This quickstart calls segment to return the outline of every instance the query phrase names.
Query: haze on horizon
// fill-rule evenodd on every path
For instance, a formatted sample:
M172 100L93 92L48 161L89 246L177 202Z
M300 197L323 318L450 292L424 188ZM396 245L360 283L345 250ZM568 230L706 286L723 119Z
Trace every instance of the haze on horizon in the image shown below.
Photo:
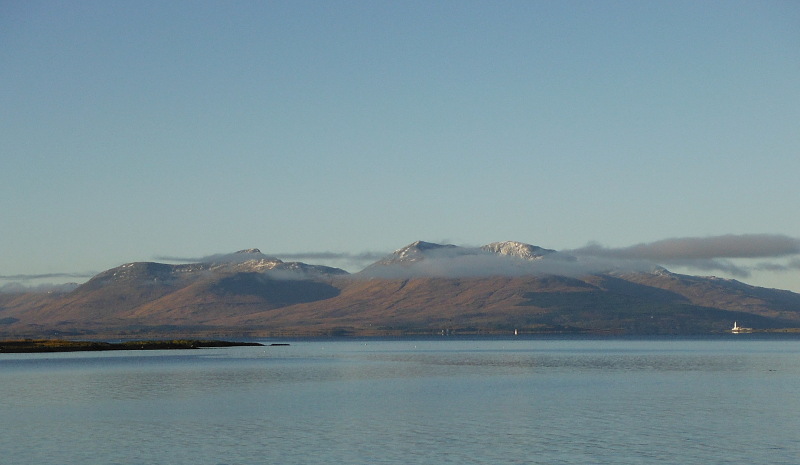
M0 2L0 180L0 284L80 281L125 262L198 257L255 246L278 258L357 269L415 240L475 246L508 239L606 260L642 260L661 264L672 271L732 277L751 284L800 291L797 202L800 197L800 6L794 2L617 2L543 1L408 2L374 1L331 2L89 1Z

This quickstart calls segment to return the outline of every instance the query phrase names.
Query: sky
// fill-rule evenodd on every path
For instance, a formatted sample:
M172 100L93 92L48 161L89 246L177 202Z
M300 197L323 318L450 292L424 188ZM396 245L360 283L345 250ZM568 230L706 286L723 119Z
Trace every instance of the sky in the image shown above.
M0 283L83 282L93 274L124 263L168 257L200 257L254 247L283 259L340 266L353 271L416 240L472 246L507 240L604 256L647 257L677 272L735 278L751 284L800 291L800 3L793 1L356 1L0 1Z

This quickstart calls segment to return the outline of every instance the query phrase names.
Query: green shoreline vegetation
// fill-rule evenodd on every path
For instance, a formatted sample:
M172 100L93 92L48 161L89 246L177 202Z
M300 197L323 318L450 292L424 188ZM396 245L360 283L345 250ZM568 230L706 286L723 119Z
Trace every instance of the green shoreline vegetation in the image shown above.
M216 340L181 339L177 340L148 340L116 342L56 340L58 339L24 339L22 340L14 340L0 341L0 353L27 353L50 352L99 351L124 350L165 350L186 349L217 348L243 346L264 346L264 344L253 342L235 342Z

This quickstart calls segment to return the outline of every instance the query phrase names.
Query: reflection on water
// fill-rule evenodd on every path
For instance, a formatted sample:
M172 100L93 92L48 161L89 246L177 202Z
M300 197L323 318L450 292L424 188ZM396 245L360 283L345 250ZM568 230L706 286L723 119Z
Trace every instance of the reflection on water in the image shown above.
M566 463L792 463L800 454L800 355L800 341L739 339L699 340L586 340L552 339L475 340L443 339L439 340L295 341L288 347L247 347L193 351L47 354L5 354L0 357L0 384L3 390L0 450L15 463L271 463L294 464L327 463Z

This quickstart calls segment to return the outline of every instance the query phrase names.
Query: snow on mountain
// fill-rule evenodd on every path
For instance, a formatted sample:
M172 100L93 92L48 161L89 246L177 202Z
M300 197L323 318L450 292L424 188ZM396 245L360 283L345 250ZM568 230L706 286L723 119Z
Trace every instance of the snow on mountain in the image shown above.
M512 275L516 276L534 274L538 273L532 262L555 252L550 250L524 243L511 241L497 242L481 247L462 247L449 244L439 244L422 241L416 241L396 251L392 254L372 264L357 274L358 276L391 278L405 278L423 276L451 277L464 276L497 276Z
M191 280L209 275L226 275L240 273L267 273L272 277L280 279L302 279L330 275L344 275L348 274L345 270L321 265L310 265L299 262L285 262L277 258L265 255L258 248L239 250L234 253L213 255L200 262L184 264L167 264L151 262L139 262L127 263L100 273L86 283L90 287L112 283L134 282L164 284L173 283L177 280Z
M608 261L594 262L520 242L497 242L481 247L462 247L418 241L401 248L347 280L332 277L347 274L344 270L295 262L285 262L252 249L209 257L193 263L175 265L149 262L130 263L102 272L70 293L49 296L0 294L0 306L3 316L0 333L34 335L72 332L76 334L138 334L142 331L231 331L243 334L253 330L285 334L378 334L382 331L413 334L449 327L471 331L565 331L644 334L688 334L727 331L733 321L746 322L748 326L762 328L795 328L800 320L800 295L792 292L759 288L734 281L674 274L661 267L633 267Z
M529 244L513 241L506 241L502 242L494 242L481 247L482 250L496 254L510 256L530 260L540 259L545 256L556 251L547 249Z
M391 255L377 262L371 266L401 264L408 265L428 259L452 258L466 256L486 256L497 255L518 258L528 260L537 260L556 251L528 244L514 241L496 242L479 247L463 247L450 244L439 244L422 241L416 241L396 251Z
M432 256L439 256L449 252L460 252L464 248L449 244L444 245L422 241L417 241L397 250L391 255L376 262L376 265L409 264L417 262Z
M210 271L218 273L236 273L247 272L262 273L274 271L279 272L290 272L300 275L324 275L328 274L335 275L348 274L346 271L328 266L306 264L301 262L285 262L275 257L266 255L256 248L242 250L229 254L213 255L198 263L183 265L176 265L176 271L190 272L201 271Z

